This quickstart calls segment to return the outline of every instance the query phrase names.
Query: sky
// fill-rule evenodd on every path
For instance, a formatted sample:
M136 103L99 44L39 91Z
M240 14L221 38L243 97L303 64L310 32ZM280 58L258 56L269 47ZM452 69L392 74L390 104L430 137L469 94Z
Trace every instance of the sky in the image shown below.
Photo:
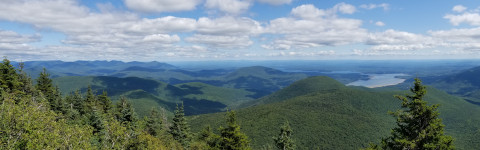
M348 1L320 0L0 0L0 55L16 61L49 60L61 60L65 61L86 60L158 61L227 60L348 60L354 59L369 60L414 59L480 59L480 1L464 0L352 0Z

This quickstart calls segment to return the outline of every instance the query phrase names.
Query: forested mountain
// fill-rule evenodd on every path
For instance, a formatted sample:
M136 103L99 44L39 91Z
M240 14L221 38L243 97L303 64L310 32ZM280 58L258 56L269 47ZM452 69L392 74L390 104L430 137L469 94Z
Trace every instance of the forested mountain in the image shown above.
M288 119L294 132L293 137L296 141L297 147L301 149L336 149L340 147L344 149L359 149L371 142L386 136L395 124L394 119L386 112L398 109L401 102L393 97L393 95L406 93L401 91L388 91L344 86L340 83L328 77L311 77L294 83L290 86L260 100L255 106L237 110L240 125L245 132L252 140L253 147L259 149L272 141L272 137L278 133L277 128L272 128L279 126ZM429 86L426 98L430 104L440 104L440 116L446 126L446 133L454 137L458 149L474 149L480 146L479 140L480 118L480 108ZM206 125L219 126L218 118L223 117L222 113L195 116L191 117L192 127L196 132Z
M480 104L480 67L476 67L474 68L468 69L464 71L450 75L448 75L432 78L428 83L435 87L443 90L451 94L461 96L472 102L477 103L475 104Z
M86 92L89 85L95 92L99 93L106 91L115 101L121 96L126 96L130 101L141 117L147 115L152 107L157 108L164 108L171 112L173 112L176 103L184 103L187 116L189 115L208 113L223 111L228 107L234 107L246 101L250 101L254 99L253 96L255 93L240 89L219 87L197 82L185 83L174 85L168 84L164 82L151 79L146 79L135 77L128 77L124 78L104 76L68 76L62 77L54 78L54 82L61 89L62 93L67 94L79 89L81 94L82 93Z
M348 87L332 78L323 76L309 77L305 74L285 72L260 66L241 68L221 75L207 70L204 79L216 76L222 78L218 80L203 80L204 82L184 82L175 84L149 78L100 76L63 76L52 79L47 69L40 71L35 80L30 79L22 66L15 70L8 60L4 60L0 67L1 103L2 131L9 131L0 133L3 148L9 149L14 148L43 149L49 148L82 149L239 149L270 149L276 146L296 147L298 149L357 149L367 147L369 142L375 142L388 135L390 130L395 126L395 119L386 113L398 109L401 103L393 95L408 93L404 91L393 91L388 88L374 89L359 87ZM428 86L426 100L431 104L440 104L440 117L445 125L445 133L456 139L454 145L460 149L473 149L480 146L480 107ZM122 70L145 72L156 72L164 69L132 66ZM236 112L223 113L227 108L234 108ZM71 135L83 135L74 139ZM42 144L36 144L30 141L37 141Z

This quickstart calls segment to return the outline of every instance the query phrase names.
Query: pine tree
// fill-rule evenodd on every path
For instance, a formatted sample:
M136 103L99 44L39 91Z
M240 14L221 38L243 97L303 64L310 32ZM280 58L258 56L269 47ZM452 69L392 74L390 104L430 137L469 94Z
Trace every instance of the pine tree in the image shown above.
M18 78L19 78L15 68L11 65L9 60L5 58L3 59L3 63L0 64L0 88L3 88L5 91L13 93L17 93L21 92L20 89L22 84L19 80Z
M97 106L97 102L96 97L92 89L91 85L88 85L87 91L84 102L85 102L86 108L87 111L90 112Z
M209 149L217 149L220 145L220 136L212 132L212 130L210 126L208 126L201 130L198 136L198 141L200 141L205 142Z
M136 121L137 120L136 115L131 105L124 96L120 97L120 101L117 103L115 116L118 121L124 125L131 125L131 123Z
M173 137L176 140L180 143L185 147L188 147L190 143L190 130L187 123L186 119L184 115L184 106L182 102L182 105L179 107L177 103L176 109L174 112L174 117L172 122L172 126L170 128L170 133Z
M20 88L22 92L28 95L32 95L31 96L35 95L35 89L33 85L33 82L29 75L24 71L24 64L22 61L20 64L19 62L19 66L18 73L19 71L18 81L22 83Z
M292 137L292 132L293 132L290 126L288 121L287 121L281 126L280 130L280 134L276 137L274 137L275 144L278 149L283 150L291 150L295 149L295 145L293 140Z
M146 126L147 130L147 134L148 133L153 136L157 136L161 133L162 127L162 117L161 117L159 112L154 108L152 108L150 113L148 117L146 122L147 122Z
M240 127L237 123L236 119L236 115L235 111L229 111L231 112L227 112L227 126L226 128L220 127L221 137L221 144L220 142L221 149L236 150L241 150L250 149L248 137L243 133L240 131Z
M42 69L44 70L40 73L38 78L37 79L36 89L42 93L45 97L49 103L52 110L55 110L57 107L57 101L56 103L57 97L56 98L55 95L54 89L52 81L49 76L50 76L49 72L48 74L45 68Z
M99 95L98 97L98 101L100 104L102 108L104 113L108 113L112 108L112 102L108 96L107 92L105 91L103 91L102 95Z
M432 149L454 149L453 140L451 136L444 135L444 126L441 119L437 117L440 115L437 109L439 105L428 106L426 101L422 100L426 93L426 87L422 85L420 79L416 78L414 83L414 87L409 90L413 93L413 95L401 96L397 96L395 97L402 101L402 109L390 113L397 118L397 126L391 132L390 136L382 140L382 145L380 146L384 149L410 149L415 150ZM381 147L371 143L369 149L378 149Z

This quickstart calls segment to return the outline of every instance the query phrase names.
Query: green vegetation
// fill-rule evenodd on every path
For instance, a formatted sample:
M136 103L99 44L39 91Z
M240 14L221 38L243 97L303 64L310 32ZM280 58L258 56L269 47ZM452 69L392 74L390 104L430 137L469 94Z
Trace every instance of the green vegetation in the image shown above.
M441 89L451 94L452 94L463 97L471 102L475 103L476 104L480 104L480 80L477 79L480 75L480 67L475 67L455 74L443 76L432 79L428 83L433 86L437 88Z
M229 79L219 83L220 86L195 82L172 85L160 81L132 77L122 78L101 76L97 77L62 77L51 80L50 75L46 70L40 71L35 86L21 66L17 71L6 58L0 66L0 149L208 149L212 150L227 149L250 149L273 148L271 144L280 149L356 149L369 146L365 143L389 136L390 129L395 128L395 119L384 113L403 104L391 96L405 93L405 91L393 91L382 89L370 89L358 87L348 87L328 77L311 77L298 81L283 89L263 98L253 101L261 91L270 91L302 77L288 79L298 75L257 67L245 68L230 74ZM446 136L432 140L454 145L459 149L474 149L480 146L480 108L465 101L428 86L428 94L424 94L425 86L414 86L415 91L421 96L408 96L402 99L405 107L418 106L425 107L418 114L430 114L428 121L433 132L420 133L426 137L437 137L445 133L455 139L454 143ZM240 108L234 111L184 117L192 112L207 113L204 109L213 106L217 112L230 107ZM409 120L407 111L396 113L399 120L413 122L420 119ZM416 99L421 99L442 107L430 106L423 102L415 103ZM407 136L395 133L390 142ZM403 140L401 144L414 145L423 145ZM145 68L129 68L130 71L145 70ZM255 74L248 74L249 70L259 72ZM69 92L61 88L66 86ZM183 101L182 105L174 105ZM443 120L444 128L439 119ZM60 84L60 89L54 85ZM149 70L155 72L159 70Z
M292 138L292 134L293 132L290 126L288 121L287 121L281 126L280 130L280 134L276 137L274 137L275 145L278 149L285 150L291 150L295 149L295 146L294 141Z
M423 100L423 98L427 92L426 87L422 85L420 79L416 78L415 79L414 87L409 90L415 95L407 95L406 97L400 96L395 96L402 101L402 109L390 113L397 118L397 126L391 132L391 136L382 139L381 147L371 143L369 149L391 149L442 149L454 149L453 140L451 136L444 135L444 126L440 118L438 118L439 114L437 110L438 105L427 106L427 102Z
M31 84L30 79L24 79L24 75L21 70L18 71L10 65L8 60L5 59L0 65L4 70L0 74L0 82L4 85L0 89L0 149L180 149L189 148L183 146L168 132L168 128L162 128L161 118L166 117L164 113L162 117L153 110L150 116L139 119L136 115L130 103L124 97L113 107L110 100L105 91L100 95L95 95L91 87L89 86L85 95L81 95L79 91L68 94L65 98L56 92L59 90L53 86L48 74L45 70L41 72L35 86L26 84Z
M243 131L251 140L252 149L259 149L267 145L274 145L272 137L278 136L278 127L282 125L285 120L290 120L291 129L296 132L292 136L298 149L336 149L340 147L344 149L357 149L366 147L368 143L389 135L391 129L395 127L395 119L389 116L386 112L397 109L401 103L392 96L406 93L402 91L391 91L353 87L345 87L329 77L311 77L292 84L293 86L306 88L294 88L288 87L265 98L257 105L236 110L238 121ZM439 115L445 125L445 133L452 136L455 140L455 146L459 149L474 149L480 146L480 132L477 132L480 128L480 108L461 99L447 94L434 88L428 87L429 94L425 95L425 100L434 104L440 104L439 111L441 115ZM190 116L192 131L199 131L206 126L219 126L222 122L217 120L223 113ZM299 95L294 95L287 99L275 95L281 95L281 93L299 93ZM313 90L306 87L317 89Z

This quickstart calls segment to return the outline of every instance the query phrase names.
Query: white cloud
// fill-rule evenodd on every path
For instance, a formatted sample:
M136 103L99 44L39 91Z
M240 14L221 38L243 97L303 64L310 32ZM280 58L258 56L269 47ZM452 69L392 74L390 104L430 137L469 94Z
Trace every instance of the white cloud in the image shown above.
M223 12L230 14L239 14L246 11L250 6L251 5L249 0L206 0L205 5L206 8L213 9L217 9Z
M202 1L200 0L124 0L125 5L130 9L141 12L149 13L170 12L172 12L194 10L197 5Z
M327 15L327 13L325 10L321 10L317 8L313 5L309 4L305 5L303 5L293 8L291 12L292 15L298 17L306 19L316 18Z
M143 41L147 42L151 42L168 43L173 43L178 42L180 41L180 37L177 35L173 35L173 36L166 34L153 34L151 35L145 36L143 39Z
M381 3L383 4L363 4L359 6L360 8L372 10L371 9L379 8L383 8L383 10L388 10L389 8L389 4L385 3Z
M381 22L382 21L379 21L375 22L376 27L377 26L381 26L379 27L385 26L385 23Z
M253 44L253 41L250 40L248 36L227 36L213 35L209 35L196 34L194 35L186 38L184 39L188 42L199 44L204 44L211 47L216 48L226 48L230 49L237 48L244 48L249 46Z
M465 23L476 26L480 26L480 14L478 13L473 13L465 12L465 13L457 15L448 14L444 16L444 18L449 20L451 24L455 25L456 26L461 25L459 24Z
M259 2L264 3L270 4L273 5L290 4L292 1L293 0L258 0Z
M389 29L383 32L371 33L365 43L369 45L374 45L370 48L373 50L394 50L392 51L399 50L418 50L430 48L435 47L437 42L431 37L417 34Z
M467 8L465 6L461 5L457 5L453 7L452 10L452 11L456 12L460 12L458 13L465 11Z
M171 16L168 16L164 17L151 19L145 18L137 21L127 22L123 24L125 24L126 32L131 32L140 34L159 33L180 32L187 32L195 30L196 26L196 21L195 19L187 18L180 18Z
M302 5L292 9L291 15L300 18L278 18L270 21L269 25L267 27L266 32L269 33L284 35L280 38L274 39L273 43L263 45L262 47L268 49L280 49L303 48L322 46L328 45L328 46L349 44L363 41L367 35L367 30L360 27L362 23L361 20L342 18L338 18L335 13L338 9L339 12L348 13L355 11L346 4L342 3L334 6L332 9L324 10L316 8L312 5Z
M254 35L259 34L263 32L263 28L260 24L260 23L256 21L249 18L243 17L239 18L227 16L226 17L222 17L214 19L212 19L204 17L198 19L196 31L197 32L201 34L224 35Z
M5 43L18 44L35 42L41 41L40 40L41 37L38 35L22 35L12 31L1 30L0 28L0 43Z
M343 3L336 4L333 9L345 14L352 14L357 11L356 10L355 6L348 4L341 2Z

